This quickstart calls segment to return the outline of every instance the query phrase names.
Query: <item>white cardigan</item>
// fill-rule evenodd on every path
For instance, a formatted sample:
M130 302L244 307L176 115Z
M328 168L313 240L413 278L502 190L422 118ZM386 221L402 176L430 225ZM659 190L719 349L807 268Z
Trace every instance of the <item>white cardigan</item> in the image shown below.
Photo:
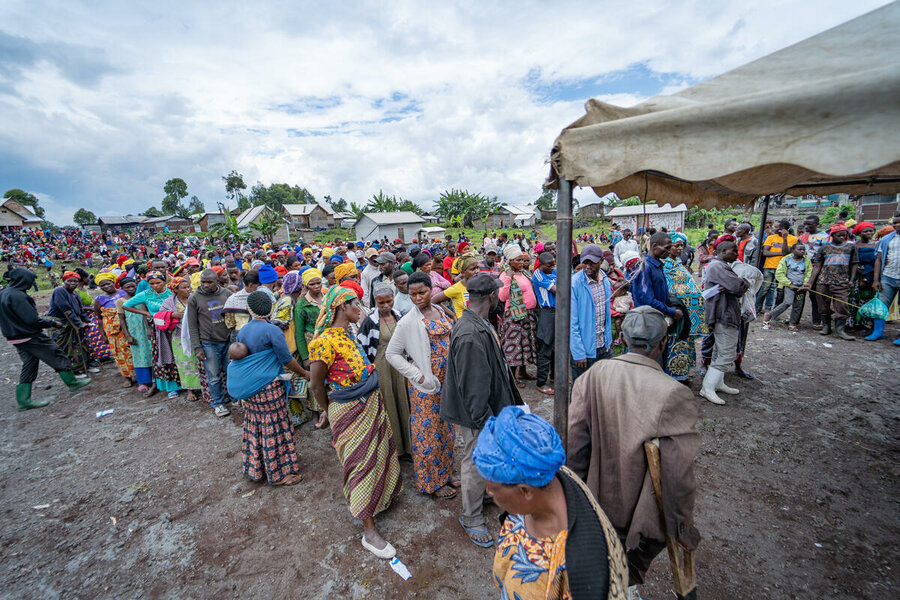
M411 311L400 319L384 353L388 362L416 388L422 392L429 395L439 393L441 389L441 382L431 370L431 355L430 342L423 321L424 317L418 308L414 305ZM446 312L443 308L436 306L437 309ZM418 383L424 377L424 383Z

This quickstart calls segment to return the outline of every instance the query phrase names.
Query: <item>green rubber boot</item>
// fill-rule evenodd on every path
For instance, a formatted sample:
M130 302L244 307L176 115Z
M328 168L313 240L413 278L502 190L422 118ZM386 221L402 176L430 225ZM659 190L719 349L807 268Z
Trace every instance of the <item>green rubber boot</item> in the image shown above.
M60 371L59 375L71 392L74 392L87 385L93 381L89 378L81 379L77 379L72 371Z
M29 383L25 384L18 384L16 387L16 398L18 406L18 410L22 411L35 408L39 408L47 405L50 401L32 401L31 396L32 384Z

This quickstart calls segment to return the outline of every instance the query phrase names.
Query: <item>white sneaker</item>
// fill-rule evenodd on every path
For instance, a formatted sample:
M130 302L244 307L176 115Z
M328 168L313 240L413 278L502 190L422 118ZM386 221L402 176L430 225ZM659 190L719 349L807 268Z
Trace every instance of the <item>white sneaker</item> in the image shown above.
M87 374L81 373L83 374L76 374L75 377L77 379L85 379L87 378Z
M90 373L99 373L100 371L101 370L97 367L90 367L86 370Z
M214 410L215 415L219 417L225 417L231 414L228 408L224 405L217 405Z

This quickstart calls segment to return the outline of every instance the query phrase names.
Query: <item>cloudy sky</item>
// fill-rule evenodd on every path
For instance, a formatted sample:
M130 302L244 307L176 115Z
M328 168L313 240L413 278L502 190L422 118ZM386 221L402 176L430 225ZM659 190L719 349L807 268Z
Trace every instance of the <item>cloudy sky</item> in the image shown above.
M165 180L180 176L210 210L225 197L221 176L236 168L248 184L284 182L308 188L318 198L329 195L363 203L380 189L430 207L444 189L463 188L523 204L539 196L550 148L559 130L582 115L584 101L591 97L626 106L657 94L671 92L739 66L885 4L884 0L703 1L467 2L136 2L5 0L0 5L0 191L18 186L39 196L53 222L69 223L76 208L85 207L99 216L141 212L161 202Z

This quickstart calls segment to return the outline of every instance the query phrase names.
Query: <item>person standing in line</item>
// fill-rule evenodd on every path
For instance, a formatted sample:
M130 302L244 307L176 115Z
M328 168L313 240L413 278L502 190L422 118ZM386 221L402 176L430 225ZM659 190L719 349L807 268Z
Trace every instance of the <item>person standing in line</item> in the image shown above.
M392 288L380 282L373 290L373 301L375 306L362 321L357 338L369 359L374 365L379 374L379 387L390 422L398 458L411 457L410 424L410 403L405 379L387 360L386 351L402 317L394 308L394 292Z
M483 513L485 498L485 481L479 474L472 457L480 432L489 417L498 415L505 406L523 404L497 335L488 318L499 301L499 279L480 272L469 280L469 305L455 325L451 334L446 376L441 393L440 418L455 424L463 444L460 471L462 503L462 514L459 521L471 541L480 547L491 548L495 543L487 527ZM414 301L417 293L411 289Z
M127 388L133 385L132 380L135 376L131 350L126 334L121 325L117 310L117 302L128 297L125 291L117 288L115 274L108 272L97 274L95 280L103 293L95 299L93 309L98 315L102 333L114 359L118 369L124 380L122 387Z
M666 344L667 324L662 314L646 305L629 311L623 320L622 329L629 353L596 364L575 383L569 412L567 444L567 465L586 485L608 517L626 551L629 585L641 584L652 561L666 546L666 535L672 536L685 548L695 550L701 540L693 516L697 485L693 467L702 442L696 428L699 412L697 403L690 389L665 374L658 363ZM669 531L663 531L657 502L648 478L644 443L657 439L661 457L665 523ZM628 597L639 597L635 586Z
M892 220L892 232L887 227L883 228L890 232L884 235L880 230L879 235L883 235L877 245L872 287L878 294L879 300L889 309L900 292L900 213L896 213ZM865 338L869 341L875 341L883 338L885 319L875 319L873 333ZM893 344L900 346L900 337Z
M14 346L22 362L19 381L16 387L16 399L19 410L26 410L46 406L50 402L46 400L32 400L31 396L33 384L36 379L40 362L44 362L57 372L70 391L74 392L90 383L91 379L76 379L69 359L62 351L42 330L57 326L53 321L42 319L38 314L35 302L27 293L37 279L36 275L28 269L20 267L8 272L8 286L0 292L0 331L10 344Z
M823 325L820 335L830 335L832 331L832 314L834 314L834 332L842 339L849 341L856 340L853 336L849 335L845 330L850 313L847 303L852 283L855 279L858 262L858 248L847 240L849 233L846 225L835 225L830 229L831 243L822 246L812 260L813 270L809 285L815 291L819 305L819 310Z
M425 275L414 273L407 285L415 308L400 320L385 352L386 359L397 372L408 380L410 444L418 491L423 494L429 494L438 499L448 499L456 496L459 483L452 475L455 432L453 425L440 416L441 394L447 367L450 334L456 319L450 311L431 302L429 283Z
M182 341L182 334L185 321L186 306L191 294L190 281L185 278L176 276L166 285L174 294L163 302L161 309L165 311L170 311L172 319L178 321L171 332L171 342L172 352L177 369L181 388L187 390L187 401L197 401L202 389L200 373L198 368L199 360L196 356L188 354ZM190 350L190 343L186 348Z
M714 344L711 363L704 377L700 395L716 405L726 403L718 396L717 391L736 395L739 391L724 384L725 369L735 361L742 315L740 299L751 285L733 272L731 265L737 258L737 246L731 241L720 241L715 248L716 256L708 265L707 270L706 285L707 289L718 289L717 293L707 299L706 310L707 325L714 336Z
M537 376L536 385L539 391L547 395L554 395L554 389L548 385L548 381L552 380L555 336L555 315L557 283L556 260L552 253L542 252L538 257L538 267L533 271L532 280L539 309L536 334L537 346Z
M378 373L363 351L358 341L350 332L350 326L360 320L361 311L356 292L334 285L326 294L316 326L315 337L309 346L311 386L322 411L316 428L331 426L333 447L342 465L344 493L349 502L351 515L363 522L362 546L378 558L389 560L397 554L395 548L381 536L375 522L375 515L387 509L401 491L400 469L388 416L380 395Z
M531 279L525 271L526 259L520 247L514 243L506 246L503 251L508 268L499 278L502 285L499 292L499 300L506 304L500 328L501 343L509 366L513 368L519 387L524 387L526 380L536 380L527 371L527 364L537 365L536 337L537 319L536 313L537 301Z
M148 391L144 395L149 397L160 391L177 394L180 388L177 368L174 361L169 338L157 334L157 328L154 322L154 317L162 308L163 302L174 294L166 288L166 275L159 271L151 271L147 276L149 288L137 294L123 303L123 310L141 315L145 319L152 360L151 364L153 383Z
M806 246L801 242L797 242L792 249L792 254L784 257L779 264L775 274L775 280L779 287L783 289L783 301L770 312L763 316L763 330L771 330L771 321L778 318L786 309L791 308L790 321L790 332L798 332L798 326L802 313L813 270L810 259L806 255Z
M598 245L588 244L583 249L580 255L583 268L572 277L571 294L570 336L571 374L573 382L592 365L599 360L611 358L612 336L612 326L611 309L612 288L608 278L601 268L601 264L604 260L602 249Z
M223 310L231 292L219 285L217 273L209 269L202 273L200 286L196 292L192 293L187 303L189 335L193 354L203 362L212 406L217 417L224 417L230 415L225 392L225 376L228 364L228 347L230 340L230 332L225 322Z
M763 284L757 294L756 305L756 313L771 311L773 306L780 303L781 298L776 298L775 272L782 258L790 253L790 249L800 240L789 233L790 223L786 220L781 220L775 234L769 235L765 240L762 251L764 257L763 272Z
M615 267L622 269L624 265L623 264L621 258L624 253L631 251L640 253L640 245L637 241L633 239L633 232L627 228L622 232L622 239L616 242L613 249Z

